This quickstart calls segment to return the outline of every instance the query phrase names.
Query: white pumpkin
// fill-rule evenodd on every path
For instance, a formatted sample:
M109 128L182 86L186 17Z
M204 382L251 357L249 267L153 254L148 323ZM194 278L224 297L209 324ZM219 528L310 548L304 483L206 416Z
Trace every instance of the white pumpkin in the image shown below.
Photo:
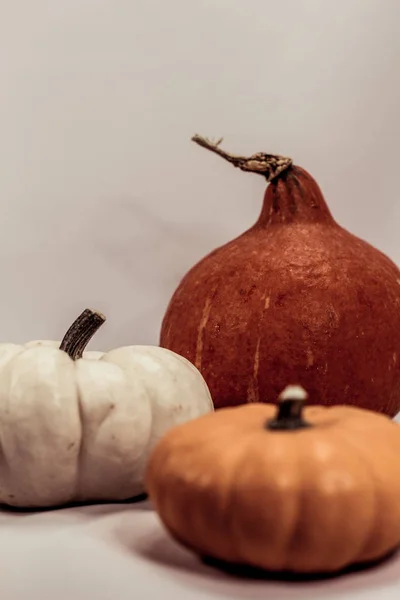
M133 346L118 348L106 353L82 352L93 333L105 319L93 324L93 315L98 318L98 313L84 311L64 338L71 352L60 350L60 342L38 341L24 345L0 344L0 503L18 507L50 507L72 502L115 501L132 498L144 492L143 476L149 454L157 440L171 427L212 411L213 405L209 391L199 371L187 360L168 350L151 346Z

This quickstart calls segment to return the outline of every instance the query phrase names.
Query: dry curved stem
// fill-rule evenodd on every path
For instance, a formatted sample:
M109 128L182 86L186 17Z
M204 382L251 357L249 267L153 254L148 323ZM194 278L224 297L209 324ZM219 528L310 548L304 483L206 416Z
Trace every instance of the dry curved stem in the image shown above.
M92 337L106 320L105 316L100 313L100 312L89 309L85 309L69 328L62 341L59 349L64 351L74 360L81 358L84 350Z
M191 139L200 146L203 147L220 156L235 166L243 171L256 173L265 176L268 182L270 182L277 177L284 171L291 167L292 163L292 159L278 155L258 153L248 157L234 155L223 150L219 147L223 140L222 138L215 142L196 134Z

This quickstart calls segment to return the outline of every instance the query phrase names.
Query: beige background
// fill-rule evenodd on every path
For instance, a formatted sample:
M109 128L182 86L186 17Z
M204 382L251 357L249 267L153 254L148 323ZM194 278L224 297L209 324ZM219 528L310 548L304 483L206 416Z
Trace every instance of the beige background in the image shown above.
M274 151L289 155L316 176L338 221L400 261L396 221L399 217L398 184L400 123L399 24L400 8L398 0L288 0L241 0L27 0L1 1L0 192L2 203L0 230L1 310L0 340L52 337L58 338L80 310L88 305L106 312L109 321L94 344L105 348L124 343L157 343L160 320L174 286L192 263L217 245L224 243L253 223L260 209L264 183L258 176L241 174L188 141L193 132L225 137L225 146L237 152Z
M0 341L61 336L74 317L87 305L105 311L109 319L94 345L105 349L125 343L157 343L160 320L172 291L189 266L208 251L240 233L254 221L260 210L264 184L260 177L242 174L188 142L193 132L225 137L225 147L237 152L273 151L289 155L316 176L338 221L400 262L399 221L400 2L394 0L0 0L0 111L1 211L0 228L1 312ZM127 598L248 598L278 599L335 597L368 600L399 596L399 566L397 561L374 573L302 589L262 583L233 583L204 569L165 537L152 511L110 508L60 511L35 515L0 513L3 536L0 551L2 570L0 592L5 600L123 600ZM145 553L142 546L155 538L156 552Z

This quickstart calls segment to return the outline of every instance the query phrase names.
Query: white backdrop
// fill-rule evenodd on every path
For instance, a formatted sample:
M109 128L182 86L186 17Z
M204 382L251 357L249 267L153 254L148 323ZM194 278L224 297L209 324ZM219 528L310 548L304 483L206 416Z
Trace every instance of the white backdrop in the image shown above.
M1 0L0 105L1 216L0 227L1 307L0 340L21 341L27 338L60 337L73 318L88 305L107 313L108 322L92 345L108 347L129 343L157 343L160 320L172 291L189 266L207 252L245 230L259 214L264 185L260 177L242 174L189 142L192 133L225 137L225 147L237 152L274 151L289 155L316 176L338 221L400 262L400 242L397 235L400 142L400 38L398 34L400 7L398 0L250 0Z

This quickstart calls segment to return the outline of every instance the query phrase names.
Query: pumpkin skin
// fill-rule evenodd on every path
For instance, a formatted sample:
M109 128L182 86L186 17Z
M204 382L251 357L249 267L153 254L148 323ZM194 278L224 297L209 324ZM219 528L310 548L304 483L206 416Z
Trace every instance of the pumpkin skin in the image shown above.
M143 479L147 458L155 443L171 427L213 410L212 400L203 378L190 362L171 352L157 347L135 346L114 349L107 353L87 352L76 361L60 348L60 342L38 341L24 345L0 344L0 434L2 450L0 460L0 503L18 507L48 507L76 502L121 501L145 492Z
M198 263L183 277L171 299L163 319L159 344L186 357L200 370L208 385L216 408L251 402L273 401L288 381L298 381L308 390L311 404L349 404L395 416L400 410L400 271L390 259L366 242L349 233L334 220L317 183L303 168L292 165L272 180L266 191L262 210L257 222L239 237L212 252Z
M305 421L312 426L290 430L268 430L267 424L274 421L276 406L257 403L233 408L226 408L170 430L155 448L148 463L145 485L162 522L176 540L197 553L227 563L253 566L274 572L289 572L302 574L333 573L355 564L378 560L400 545L400 427L383 415L348 406L323 407L311 406L304 410Z

